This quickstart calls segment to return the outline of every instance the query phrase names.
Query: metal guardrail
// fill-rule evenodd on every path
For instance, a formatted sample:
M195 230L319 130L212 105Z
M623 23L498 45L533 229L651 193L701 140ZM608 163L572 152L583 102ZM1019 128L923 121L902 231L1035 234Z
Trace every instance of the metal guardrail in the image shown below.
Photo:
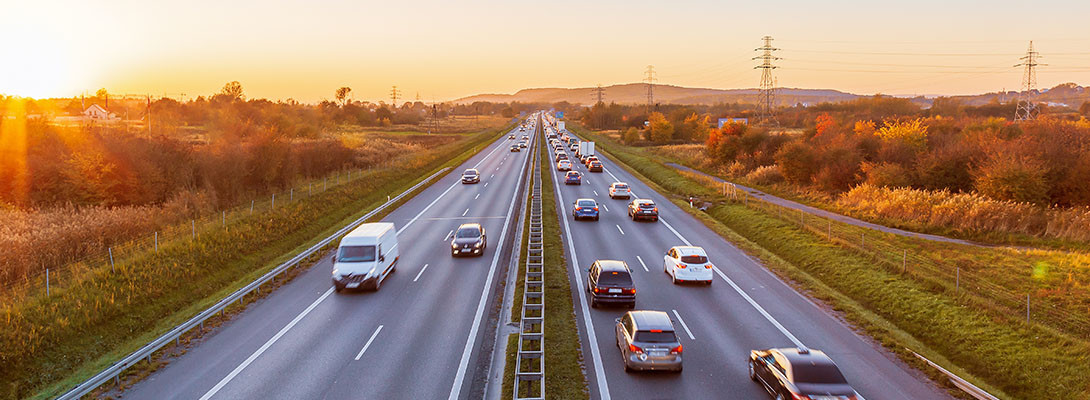
M291 259L279 265L272 270L176 327L87 380L57 398L67 400L80 398L112 379L116 382L122 372L144 359L150 360L154 353L172 341L177 343L183 334L197 327L203 331L203 325L206 320L223 311L227 307L252 292L260 290L260 287L305 259L375 215L451 168L445 167L389 200Z
M914 352L910 349L906 349L919 358L949 377L950 381L957 387L976 399L981 400L999 400L998 398L992 395L942 367L919 354Z
M543 319L544 315L543 245L542 202L541 198L542 182L540 166L534 161L532 196L530 211L529 234L526 250L526 260L524 285L515 373L516 375L513 396L516 400L545 399L544 376L545 372ZM534 147L535 158L540 153L537 140ZM525 396L519 395L525 391Z

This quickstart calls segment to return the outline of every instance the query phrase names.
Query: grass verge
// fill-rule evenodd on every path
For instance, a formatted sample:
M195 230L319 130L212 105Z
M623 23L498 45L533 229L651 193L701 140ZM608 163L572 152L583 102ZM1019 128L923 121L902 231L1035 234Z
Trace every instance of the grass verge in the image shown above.
M244 218L228 230L218 229L201 232L197 240L181 240L160 244L159 253L149 252L118 261L115 273L107 266L93 272L92 277L50 295L32 298L3 310L5 329L0 332L0 360L5 366L0 388L0 398L54 397L133 351L336 230L386 201L385 195L399 192L442 167L456 165L475 153L475 149L497 138L502 130L490 130L435 149L411 161L415 172L407 174L402 166L370 170L354 183L339 186L322 193L277 207L275 211Z
M863 255L851 247L826 241L822 236L773 214L741 204L719 201L706 214L683 207L712 229L762 261L766 267L841 313L847 319L906 361L941 382L946 382L932 368L924 366L906 351L907 347L945 366L970 381L1003 398L1041 399L1046 398L1090 398L1090 345L1085 341L1040 325L1021 322L1018 315L1001 316L951 293L876 264L873 258ZM590 133L589 138L597 142L597 147L635 175L680 205L684 196L697 195L715 199L716 192L662 164L656 159ZM589 133L575 127L576 131L585 135Z

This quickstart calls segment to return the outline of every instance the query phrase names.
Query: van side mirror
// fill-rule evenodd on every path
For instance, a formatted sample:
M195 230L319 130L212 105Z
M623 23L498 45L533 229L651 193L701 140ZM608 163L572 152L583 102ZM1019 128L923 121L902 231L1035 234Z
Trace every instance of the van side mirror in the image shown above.
M336 261L336 254L335 254L331 256L331 262L335 263Z
M384 261L385 259L384 255L379 255L379 261Z

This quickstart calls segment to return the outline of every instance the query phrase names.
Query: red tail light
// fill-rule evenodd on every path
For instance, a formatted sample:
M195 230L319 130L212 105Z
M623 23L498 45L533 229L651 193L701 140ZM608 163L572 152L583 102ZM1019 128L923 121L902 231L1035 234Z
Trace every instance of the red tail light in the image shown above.
M594 207L593 210L595 211L599 211L598 207Z
M686 265L684 264L679 264L681 263L677 264L676 263L677 268L681 269L685 269L686 267Z
M600 293L601 291L601 289L596 287L593 290L594 293Z
M580 207L576 207L575 209L576 211L580 211L583 209Z
M632 289L627 289L626 288L625 293L630 294L634 294L636 293L636 289L634 288L630 288Z
M652 210L657 213L658 211L657 207L656 207Z
M712 269L713 267L713 265L712 264L709 264L705 265L705 268L708 269Z
M676 347L672 349L671 348L671 353L677 354L681 354L683 350L683 346L679 344L680 345Z
M641 354L643 353L642 347L641 349L640 347L630 344L629 345L629 351L634 353Z

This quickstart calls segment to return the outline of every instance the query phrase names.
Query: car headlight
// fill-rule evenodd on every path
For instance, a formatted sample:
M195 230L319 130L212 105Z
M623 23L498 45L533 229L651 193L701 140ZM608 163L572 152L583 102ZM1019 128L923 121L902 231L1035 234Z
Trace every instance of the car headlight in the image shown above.
M457 243L452 242L451 244L452 248L453 249L457 249L458 247Z
M477 241L474 246L475 248L479 248L481 247L483 243L482 241Z
M369 270L368 274L369 276L373 274L375 272L376 268L376 266L374 266Z
M332 270L332 275L334 276L338 276L339 274L339 270L335 269Z

